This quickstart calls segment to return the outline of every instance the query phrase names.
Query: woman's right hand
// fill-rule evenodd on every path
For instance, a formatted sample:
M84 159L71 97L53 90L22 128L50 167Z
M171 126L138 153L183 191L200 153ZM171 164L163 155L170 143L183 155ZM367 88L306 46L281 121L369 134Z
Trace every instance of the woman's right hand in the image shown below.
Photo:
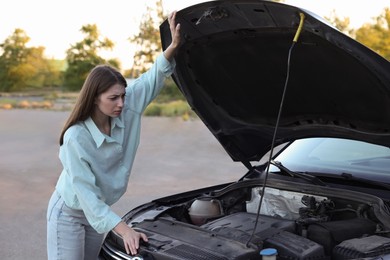
M136 255L139 248L140 240L141 239L146 242L149 241L147 237L144 233L138 232L128 226L128 225L121 221L114 229L114 231L121 235L122 238L124 243L125 249L127 254Z

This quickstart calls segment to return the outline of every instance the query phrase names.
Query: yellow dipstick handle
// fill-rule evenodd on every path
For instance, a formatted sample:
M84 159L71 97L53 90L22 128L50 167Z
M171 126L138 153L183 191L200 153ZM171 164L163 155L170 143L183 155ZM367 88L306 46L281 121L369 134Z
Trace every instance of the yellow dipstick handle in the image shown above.
M294 37L293 42L297 42L300 34L303 27L304 19L305 19L305 15L302 13L300 13L300 22L298 28Z

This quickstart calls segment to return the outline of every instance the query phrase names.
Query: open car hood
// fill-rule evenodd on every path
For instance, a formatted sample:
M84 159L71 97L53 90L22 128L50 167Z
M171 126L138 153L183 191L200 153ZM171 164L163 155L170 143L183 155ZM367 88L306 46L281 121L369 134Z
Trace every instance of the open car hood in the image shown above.
M177 12L176 19L181 25L182 44L175 58L177 64L173 78L192 108L222 145L234 161L248 162L258 160L270 149L288 71L288 54L300 21L300 12L305 16L302 30L291 54L289 76L282 112L275 140L275 145L300 138L311 137L337 137L355 139L390 146L390 63L366 47L335 29L320 18L305 10L284 4L266 1L213 1L192 6ZM170 44L171 38L168 24L166 20L160 27L163 50Z

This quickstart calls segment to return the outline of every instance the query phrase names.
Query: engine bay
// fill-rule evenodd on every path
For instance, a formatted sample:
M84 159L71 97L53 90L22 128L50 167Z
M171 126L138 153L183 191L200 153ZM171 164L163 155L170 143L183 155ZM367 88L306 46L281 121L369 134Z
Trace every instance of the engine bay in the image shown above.
M221 191L204 194L188 201L167 205L161 205L130 218L128 222L132 227L148 236L149 242L141 245L145 252L160 259L260 259L259 250L266 248L273 248L277 250L278 259L354 259L359 258L376 259L376 257L386 255L390 257L390 240L387 227L377 218L374 205L340 197L317 195L268 187L262 193L263 187L256 186L233 188L229 187ZM263 196L260 209L261 194Z

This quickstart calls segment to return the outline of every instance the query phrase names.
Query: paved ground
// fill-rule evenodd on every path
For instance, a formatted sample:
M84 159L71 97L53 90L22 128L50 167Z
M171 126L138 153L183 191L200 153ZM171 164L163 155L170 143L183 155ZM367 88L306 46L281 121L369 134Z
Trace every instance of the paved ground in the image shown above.
M52 192L61 169L58 157L58 136L69 112L40 111L36 110L0 110L0 193L0 256L1 260L34 259L46 259L46 209L48 200ZM235 180L245 173L246 169L239 163L233 162L200 120L184 121L180 118L154 118L144 117L143 122L143 127L140 147L134 165L127 193L113 208L120 215L125 214L129 209L149 200L163 196L199 187Z

